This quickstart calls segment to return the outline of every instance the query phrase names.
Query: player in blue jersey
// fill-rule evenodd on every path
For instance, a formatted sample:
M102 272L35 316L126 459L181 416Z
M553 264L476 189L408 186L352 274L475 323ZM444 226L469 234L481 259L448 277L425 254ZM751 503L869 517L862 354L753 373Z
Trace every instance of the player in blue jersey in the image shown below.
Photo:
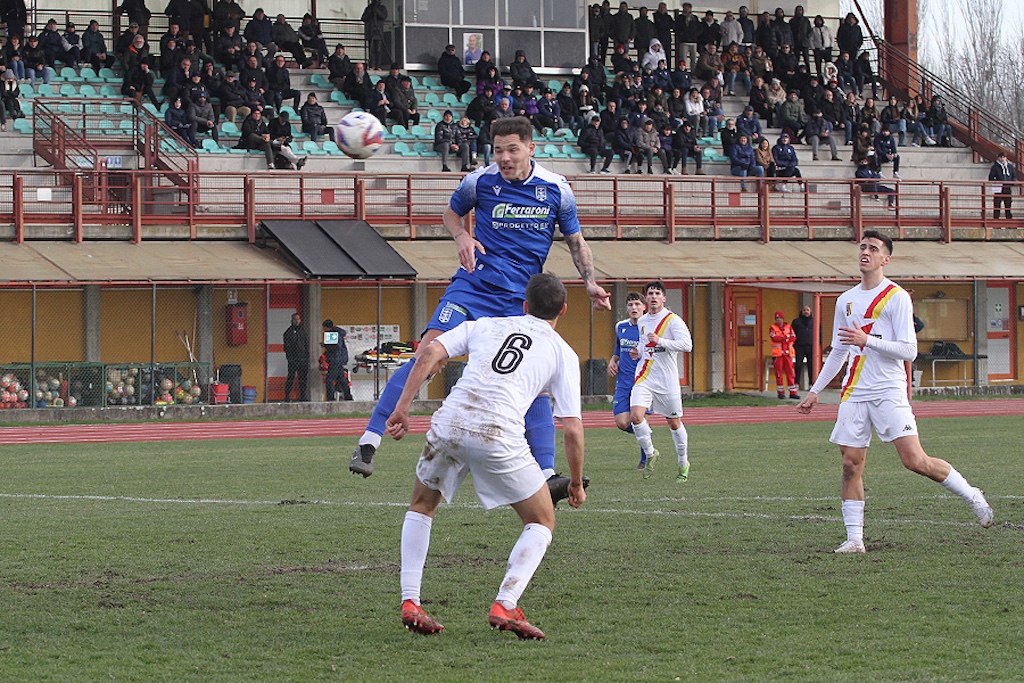
M595 281L592 251L583 238L577 216L575 198L565 178L533 162L533 126L524 116L494 121L491 130L494 163L467 175L454 193L443 217L444 224L456 243L460 264L425 330L416 357L392 374L350 461L350 471L368 477L373 471L372 460L398 399L417 359L432 340L464 321L487 317L522 315L525 287L531 276L541 272L558 226L595 309L610 310L609 294ZM567 496L568 478L555 476L555 431L549 396L539 396L525 416L526 436L532 453L549 481L555 501ZM466 216L475 209L475 232L470 233Z
M626 306L627 318L616 323L616 339L615 352L608 362L608 374L616 379L615 392L613 402L613 412L616 425L619 429L632 434L633 428L630 418L630 396L634 382L637 360L631 357L631 350L639 345L639 329L637 322L646 310L643 298L639 293L632 292L627 295ZM638 469L644 469L646 461L641 448Z

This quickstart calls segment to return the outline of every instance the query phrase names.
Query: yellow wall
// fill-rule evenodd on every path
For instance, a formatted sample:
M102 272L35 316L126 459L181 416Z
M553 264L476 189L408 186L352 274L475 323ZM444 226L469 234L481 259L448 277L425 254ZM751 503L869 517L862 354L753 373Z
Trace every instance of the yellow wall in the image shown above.
M36 362L66 361L77 362L84 360L84 331L83 292L79 290L37 290L37 301L36 318L37 322L36 341Z
M213 313L214 364L218 367L225 364L240 364L242 369L242 386L255 386L257 393L257 402L262 402L264 390L266 341L264 332L265 320L265 298L263 289L218 288L213 291ZM238 303L247 303L248 337L246 345L228 346L226 340L227 332L226 312L229 290L236 292Z
M17 363L30 363L32 356L32 294L30 290L0 290L0 329L3 333L0 337L0 364Z

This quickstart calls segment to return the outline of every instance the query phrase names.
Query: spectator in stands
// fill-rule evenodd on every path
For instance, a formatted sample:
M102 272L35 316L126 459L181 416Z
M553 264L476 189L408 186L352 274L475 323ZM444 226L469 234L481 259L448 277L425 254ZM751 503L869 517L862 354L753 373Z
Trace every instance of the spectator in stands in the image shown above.
M179 24L175 21L171 21L168 26L168 30L159 38L159 49L161 56L166 52L182 47L185 37L181 32ZM169 45L173 42L173 46ZM176 63L172 61L172 65Z
M268 123L268 131L271 148L274 152L274 168L282 167L298 170L304 166L308 157L300 157L290 148L293 139L289 113L283 110L279 112L277 117Z
M611 146L614 152L620 156L625 164L625 168L624 173L629 174L634 157L636 142L634 129L630 127L627 119L621 118L618 122L618 126L615 130L611 140Z
M388 11L381 0L369 0L360 18L364 25L364 38L366 42L366 57L370 69L379 69L391 61L386 45L385 24L388 17Z
M993 197L994 219L1000 219L1000 207L1004 207L1006 219L1012 219L1012 198L1014 187L1011 183L1015 183L1018 178L1015 166L1008 159L1007 152L1000 150L995 161L989 171L988 180L999 184L994 188Z
M268 59L272 59L277 51L277 46L273 41L273 26L271 21L265 14L263 8L257 8L254 12L252 17L246 26L243 35L246 41L255 43L261 52L265 52Z
M834 90L827 89L823 93L823 99L818 107L821 111L825 120L832 124L833 130L837 132L842 131L847 141L851 140L853 132L846 119L843 109L843 104L835 99Z
M617 75L632 72L634 61L627 55L625 44L617 43L612 56L611 61L612 72Z
M91 64L94 70L98 71L102 68L111 68L115 62L115 56L107 53L104 36L100 31L98 21L92 19L82 37L82 46L81 57L83 61Z
M113 16L117 18L124 14L126 14L130 23L135 25L136 31L142 34L144 37L148 35L148 27L152 12L146 6L145 0L125 0L113 11ZM125 50L131 43L131 38L123 44Z
M135 34L131 44L121 58L122 70L126 73L142 62L149 62L152 66L152 62L146 42L145 38L140 34Z
M686 119L699 136L706 134L710 131L706 106L702 94L695 88L691 88L687 96L684 101L685 105L684 111Z
M161 51L158 57L158 68L159 72L164 79L170 78L172 73L185 55L178 43L176 38L170 38L161 47Z
M904 146L907 129L907 121L905 117L905 110L899 106L898 99L894 94L889 97L888 105L882 111L879 118L882 128L888 130L892 133L898 133L898 146Z
M877 201L880 193L888 195L887 202L890 209L895 209L896 191L894 188L883 185L877 181L882 177L878 170L872 167L868 158L861 158L858 163L858 167L855 173L855 177L864 181L860 186L864 194L872 194Z
M611 145L615 134L619 126L619 120L623 118L616 102L612 100L608 102L607 107L598 114L601 121L601 128L605 133L606 141Z
M797 55L793 52L789 43L784 43L780 46L780 50L772 60L774 72L775 76L779 78L786 87L799 87L797 73L799 64Z
M861 49L864 41L864 37L858 20L854 13L848 13L838 29L836 35L836 42L840 52L844 52L851 57L860 54Z
M601 123L600 117L595 116L581 129L578 139L578 144L582 152L587 155L590 161L589 173L597 173L597 160L600 156L604 161L600 172L607 174L611 172L609 168L615 153L608 146Z
M922 143L926 145L932 146L937 143L931 136L930 129L926 126L927 112L927 106L922 95L919 93L914 96L907 105L904 111L907 119L907 126L908 130L911 134L911 145L918 148ZM920 144L917 140L921 140Z
M165 124L177 135L194 149L198 144L192 126L188 118L187 111L184 109L181 97L175 97L171 100L171 104L165 113Z
M267 91L269 86L266 74L262 67L260 58L256 55L249 55L241 70L241 74L240 78L242 83L248 85L251 79L255 79L257 87L261 93L268 97Z
M731 157L731 152L738 137L738 132L736 128L734 119L730 118L725 121L725 125L720 131L720 139L723 150L723 155L727 158Z
M455 45L449 43L437 61L437 68L441 84L455 91L457 97L461 98L463 94L469 91L472 85L464 76L463 64L456 52Z
M217 37L214 43L214 56L216 60L223 64L225 69L232 69L241 70L245 64L242 60L245 46L235 27L229 24L224 30L222 34Z
M298 35L302 46L314 50L314 60L315 68L322 68L325 63L328 59L329 53L325 39L318 21L309 13L305 13L298 31Z
M492 117L496 107L493 89L491 86L487 86L482 93L476 96L469 104L465 114L479 126Z
M477 161L477 157L478 145L477 147L478 136L477 132L473 127L468 117L462 116L457 124L457 132L461 141L460 144L469 148L470 162L466 168L471 171L475 169Z
M199 92L193 100L187 105L187 112L188 120L192 127L192 137L198 142L197 134L203 134L210 133L213 140L219 143L219 134L216 114L207 94L205 90Z
M819 109L824 97L825 88L821 85L816 76L810 76L808 81L800 91L804 106L805 111L809 116L813 115L815 111Z
M635 33L634 44L637 54L637 60L642 63L647 55L651 45L651 41L658 39L655 26L653 20L649 17L647 7L639 7L638 16L634 21ZM659 58L664 58L664 49Z
M546 128L551 131L556 131L565 127L560 106L555 98L554 92L549 88L544 90L544 92L540 100L537 105L538 111L534 118L536 123L543 134Z
M234 0L216 0L213 9L213 29L218 32L223 33L228 26L233 26L236 32L241 36L241 20L245 18L246 14L239 4Z
M770 141L766 138L761 138L758 144L754 147L755 159L757 165L764 170L765 177L774 177L775 171L775 163L772 154L772 147Z
M420 114L418 110L418 101L411 83L411 78L407 75L402 75L399 81L399 88L392 94L393 106L393 115L398 122L407 128L411 125L420 124Z
M714 136L723 124L724 120L724 112L722 107L721 98L722 90L717 81L713 81L705 84L700 90L705 106L705 111L707 118L707 136Z
M768 127L774 127L775 110L773 105L769 102L767 89L762 78L756 77L750 87L748 104L753 110L756 115L765 122Z
M828 145L831 153L831 160L836 162L840 160L834 138L832 136L833 128L831 123L824 118L822 111L818 109L805 125L804 130L805 139L811 145L812 151L812 160L818 160L818 150L820 145Z
M133 22L129 25L127 29L117 37L114 46L114 50L116 58L123 62L124 56L135 42L135 35L141 35L138 24ZM146 43L144 34L143 36L143 46Z
M216 100L223 87L225 76L224 71L211 60L203 62L201 73L201 82L211 97L211 102L214 106L215 110L218 110Z
M56 20L51 18L45 25L44 29L38 33L38 45L43 50L45 57L45 64L54 69L56 60L60 58L64 51L61 42L61 36L57 29L57 24Z
M832 63L833 36L830 28L825 25L824 18L820 14L815 16L810 36L810 45L813 51L815 66L815 71L819 78L823 78L822 63Z
M187 90L191 82L193 74L198 75L198 70L193 67L191 60L186 57L181 59L177 67L171 70L169 74L164 74L165 82L163 89L163 93L169 102L182 95L182 92Z
M733 12L730 10L725 12L725 18L720 25L721 37L721 44L727 47L733 44L741 45L744 43L743 28L739 21L737 21Z
M659 132L655 128L653 119L646 118L636 133L636 146L637 174L642 173L641 164L646 161L647 175L653 174L652 162L655 156L662 162L663 172L667 174L669 168L667 158L661 147Z
M461 139L458 132L458 127L454 120L452 110L446 110L442 116L442 120L435 124L433 149L440 155L443 173L452 171L448 165L449 154L455 153L462 159L462 172L468 171L470 150L468 145L461 145Z
M356 61L352 67L352 71L345 78L345 82L341 89L349 99L353 99L358 102L360 106L365 102L371 90L374 86L366 67L361 61Z
M698 46L703 28L697 16L692 13L692 4L684 1L681 13L676 16L675 25L676 54L678 59L685 59L694 71L698 56Z
M752 84L748 66L743 56L740 52L740 47L738 43L731 43L722 59L725 77L725 86L730 96L735 95L735 83L738 78L743 85L749 94Z
M627 2L620 2L618 12L611 16L609 22L608 31L614 44L619 45L628 46L635 40L637 36L635 20L629 10Z
M335 141L333 128L329 125L327 116L323 107L319 104L315 93L308 93L306 102L299 111L302 131L308 134L313 141L318 141L322 135L326 135L329 140Z
M188 20L190 40L194 40L198 47L208 53L213 54L213 38L211 33L212 19L212 10L206 0L188 0L189 22Z
M665 58L667 64L672 64L674 20L672 16L668 11L666 2L659 2L656 10L653 15L652 19L655 29L655 35L661 43L666 54Z
M389 73L381 79L385 82L389 95L394 96L394 92L398 89L402 75L401 70L401 65L396 62L390 64Z
M235 124L239 117L243 120L248 117L252 109L247 105L246 90L238 80L238 72L232 69L226 72L223 84L219 92L220 102L226 121Z
M483 78L478 78L476 86L476 91L478 95L483 93L485 89L490 88L494 94L503 92L505 84L498 74L496 66L490 66L485 69Z
M893 163L893 177L899 179L900 156L896 144L896 139L892 137L891 131L887 128L882 128L880 132L876 134L874 139L875 157L875 168L880 170L882 165L889 163Z
M747 136L741 133L737 137L730 154L730 163L731 175L743 178L751 176L764 177L765 169L757 165L755 151L751 146ZM745 181L741 181L741 190L746 192L747 186Z
M873 135L877 134L881 129L881 124L879 120L879 114L875 104L875 100L869 97L865 99L865 102L860 111L860 124L867 126Z
M560 108L565 125L577 134L585 124L591 115L597 116L596 111L599 106L598 102L590 93L590 88L581 89L575 97L570 82L565 82L555 98Z
M780 107L778 123L779 127L790 130L793 134L793 140L799 140L802 136L802 132L804 128L807 118L806 112L803 105L799 100L798 93L794 90L790 90L786 101Z
M858 164L863 159L868 159L874 169L875 165L875 150L873 144L873 137L869 128L863 126L859 126L853 141L851 160L854 164Z
M683 93L687 93L693 85L692 79L692 75L685 60L679 60L677 64L677 68L671 72L672 86L679 89Z
M876 76L870 60L870 55L866 52L861 52L854 63L854 77L860 93L864 92L866 84L870 83L873 98L877 98L877 88L878 80Z
M285 56L279 53L274 56L273 63L266 69L267 85L267 91L265 95L272 100L276 110L280 110L284 98L291 97L293 109L299 109L301 98L300 91L291 87L289 72L285 65Z
M772 23L771 16L766 10L759 15L755 35L755 43L762 48L767 57L773 61L780 48L779 37L775 27Z
M81 38L76 31L76 27L74 23L68 22L64 33L61 39L61 45L62 51L58 58L67 65L73 67L77 67L82 58L82 43Z
M180 28L182 41L186 39L190 34L190 23L191 9L190 11L188 0L169 0L163 13L168 17L168 23L176 25Z
M153 105L160 109L162 103L158 98L153 88L154 82L154 76L149 69L149 60L143 60L125 73L121 90L121 94L125 97L131 98L141 102L143 95L148 97Z
M525 89L528 85L536 87L540 82L532 67L527 60L525 51L521 50L516 50L515 57L509 68L510 72L510 76L513 86L520 85Z
M0 59L6 66L8 70L13 72L18 80L27 80L27 75L26 68L22 56L23 48L21 42L21 37L17 35L12 35L4 46L0 54Z
M589 53L597 57L603 65L606 56L607 38L607 24L601 10L601 5L596 3L590 6L588 16L588 36L590 49Z
M736 119L736 125L737 129L741 135L746 135L749 141L754 145L758 145L763 135L763 131L759 117L754 111L752 106L749 105L744 108L742 115Z
M493 66L497 69L497 65L493 61L491 53L486 50L481 52L480 58L473 66L473 73L478 83L484 75L486 75L488 69ZM500 92L499 88L496 92Z
M328 75L328 79L334 86L338 90L344 91L347 96L346 86L348 77L353 73L354 69L349 57L345 52L344 45L340 43L336 45L334 53L327 59Z
M0 131L6 131L6 121L8 117L14 119L23 118L24 116L19 102L20 88L15 73L9 69L5 69L0 75Z
M706 80L714 78L717 74L724 73L723 63L717 47L714 43L710 43L705 46L705 50L698 59L693 72L697 78Z
M209 101L209 92L202 82L202 73L193 70L189 84L179 95L183 100L183 106L188 111L188 106L191 102L196 101L200 93L206 93Z
M853 93L859 96L860 90L854 72L854 65L849 53L845 52L841 52L838 58L834 63L837 71L837 76L840 87L844 88L849 87Z
M366 110L378 119L382 125L387 125L385 121L389 118L396 118L392 115L394 108L386 88L386 83L382 79L377 81L374 87L367 96L364 106Z
M789 22L789 27L792 37L792 47L793 51L798 57L802 57L804 62L810 70L811 64L811 59L810 55L812 26L805 14L805 8L801 5L794 6L794 13L792 18Z
M272 146L269 128L267 123L262 116L261 108L253 108L242 124L240 137L236 149L256 149L264 151L267 167L271 170L275 168L274 151Z
M262 110L266 108L268 104L263 89L259 88L257 76L254 74L247 77L245 81L244 94L245 106L249 108L250 112L257 109Z
M543 133L543 127L540 122L539 117L539 102L532 85L526 85L520 102L520 107L517 111L517 115L526 116L538 131Z
M774 67L771 60L767 55L761 46L757 45L747 49L752 49L751 56L747 59L751 77L761 77L767 81L774 76Z
M309 67L310 63L307 59L298 34L287 22L285 15L279 13L276 17L275 21L272 25L272 39L278 50L283 51L289 51L292 55L294 60L300 69L304 69Z
M640 61L641 67L643 69L650 67L652 71L658 68L660 62L664 62L667 64L665 52L661 42L658 38L654 37L649 40L648 48Z
M772 113L771 126L775 127L777 124L780 110L782 105L787 99L787 91L782 85L780 79L776 78L772 78L770 82L765 87L767 104ZM757 108L755 104L755 112Z
M772 149L772 156L775 166L775 178L800 178L802 177L798 164L799 162L797 152L790 142L790 135L784 131L780 136L778 143ZM787 186L783 184L779 187L783 191L787 191Z
M681 175L688 175L687 164L687 158L693 158L695 163L695 175L706 175L702 168L703 150L698 143L698 134L689 121L683 121L673 138L673 146L676 161L682 164ZM671 168L675 168L675 164Z
M931 137L943 147L952 147L952 127L948 121L948 116L942 98L938 95L934 95L928 108L926 119L926 124L931 130Z

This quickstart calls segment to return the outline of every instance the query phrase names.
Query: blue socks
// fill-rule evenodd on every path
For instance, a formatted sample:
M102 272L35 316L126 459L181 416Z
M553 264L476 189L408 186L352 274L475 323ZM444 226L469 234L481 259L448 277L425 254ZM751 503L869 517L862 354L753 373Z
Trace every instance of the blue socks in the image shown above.
M382 436L386 428L386 421L393 411L416 361L415 357L397 369L391 376L385 386L375 406L366 430Z
M555 430L553 414L549 395L541 395L532 403L525 416L525 435L532 454L542 470L554 470L555 460Z

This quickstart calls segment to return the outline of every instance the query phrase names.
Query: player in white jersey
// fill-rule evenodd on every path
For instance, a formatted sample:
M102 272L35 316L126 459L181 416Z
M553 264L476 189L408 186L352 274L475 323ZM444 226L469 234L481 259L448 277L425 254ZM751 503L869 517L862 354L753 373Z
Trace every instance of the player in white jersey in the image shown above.
M434 513L442 498L450 502L466 475L471 473L478 497L486 509L508 504L520 515L524 528L508 559L508 569L489 614L490 626L516 633L520 638L543 639L545 635L527 621L517 603L549 546L555 524L554 508L545 478L531 452L525 436L524 416L538 394L549 393L554 400L554 414L562 422L569 473L568 504L578 508L586 498L582 478L584 451L578 356L555 330L558 318L566 311L564 286L553 274L535 274L526 286L525 315L468 320L436 338L426 349L412 371L385 429L397 440L407 432L409 405L435 364L468 353L469 360L462 376L434 416L417 467L413 497L402 528L401 558L402 620L405 627L428 636L444 628L420 608L420 591Z
M631 355L638 360L633 388L630 397L630 417L634 431L646 461L643 478L650 478L660 453L653 445L652 431L645 417L648 410L664 415L667 419L677 455L678 472L676 482L687 482L689 469L687 432L681 421L682 405L679 381L679 353L692 351L692 340L688 328L680 317L665 308L666 295L663 283L655 281L644 286L647 313L639 318L639 343Z
M875 230L865 231L859 246L860 284L838 297L833 328L832 350L810 392L798 406L799 412L810 413L823 390L850 358L842 388L838 419L829 441L839 445L843 460L841 495L843 517L848 539L834 552L841 553L862 553L866 551L863 536L865 498L862 480L872 427L883 442L893 443L905 468L942 484L946 489L962 498L986 528L993 524L993 512L980 489L973 487L947 461L929 456L921 446L915 418L909 402L906 364L917 356L917 343L911 299L907 292L884 276L884 267L892 258L893 240Z

